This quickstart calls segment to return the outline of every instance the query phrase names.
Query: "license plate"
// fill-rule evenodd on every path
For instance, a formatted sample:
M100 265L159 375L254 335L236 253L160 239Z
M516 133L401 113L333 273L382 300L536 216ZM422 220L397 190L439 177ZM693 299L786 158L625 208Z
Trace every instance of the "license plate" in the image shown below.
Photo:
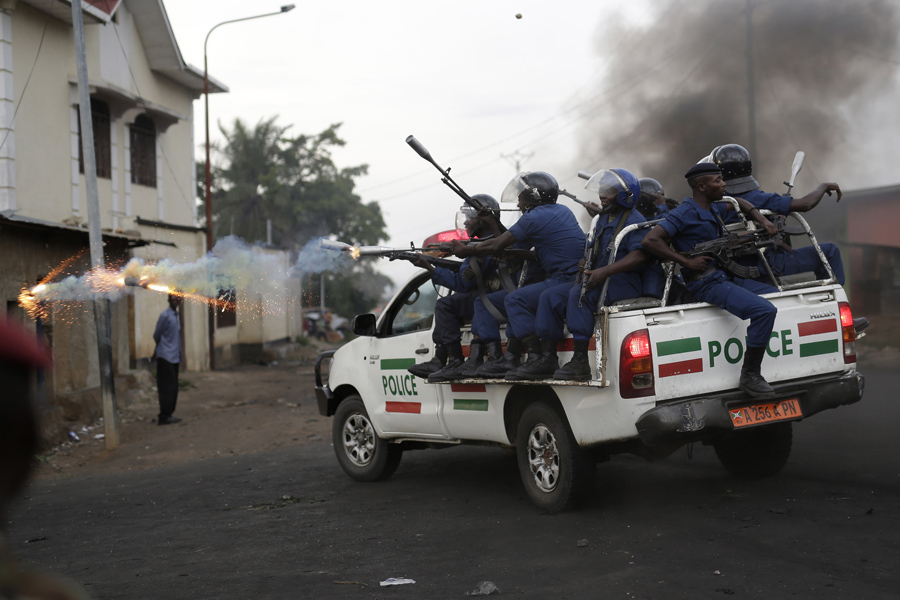
M798 399L793 398L769 402L758 403L748 406L728 409L733 425L735 429L766 423L801 418L802 414Z

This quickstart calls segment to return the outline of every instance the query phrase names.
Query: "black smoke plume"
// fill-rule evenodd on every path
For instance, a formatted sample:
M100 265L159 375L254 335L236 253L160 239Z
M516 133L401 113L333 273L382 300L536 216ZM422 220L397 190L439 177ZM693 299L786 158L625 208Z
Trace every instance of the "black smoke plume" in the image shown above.
M685 0L656 3L658 18L649 26L626 29L613 17L597 32L597 48L609 65L603 92L591 109L583 143L582 163L592 168L623 167L661 181L670 196L681 198L689 192L681 175L716 146L735 142L750 148L748 107L747 12L751 15L756 145L753 161L755 175L765 190L785 193L781 182L788 177L794 152L802 149L808 154L803 174L819 181L836 176L826 168L838 156L854 152L847 142L859 110L891 90L898 70L898 0Z

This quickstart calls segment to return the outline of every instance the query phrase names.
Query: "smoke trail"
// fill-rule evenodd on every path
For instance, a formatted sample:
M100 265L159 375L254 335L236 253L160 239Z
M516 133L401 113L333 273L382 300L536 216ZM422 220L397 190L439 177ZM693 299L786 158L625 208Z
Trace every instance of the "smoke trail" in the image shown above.
M593 167L622 166L660 180L672 197L688 190L681 177L685 170L716 146L730 142L749 146L747 34L747 8L751 9L756 147L754 172L764 188L773 191L789 173L793 153L802 148L808 155L805 173L818 179L835 177L834 172L822 172L825 160L850 157L854 150L844 141L853 134L854 102L872 102L889 87L884 84L897 76L898 1L894 0L796 0L764 3L753 0L699 0L660 2L663 16L646 28L624 27L612 16L600 34L599 53L612 59L606 82L613 82L614 98L593 109L604 113L592 116L582 146L583 161Z
M297 260L291 272L298 275L302 273L315 274L325 271L338 271L352 267L355 262L348 254L343 252L323 249L319 247L321 238L314 238L305 245L298 254Z

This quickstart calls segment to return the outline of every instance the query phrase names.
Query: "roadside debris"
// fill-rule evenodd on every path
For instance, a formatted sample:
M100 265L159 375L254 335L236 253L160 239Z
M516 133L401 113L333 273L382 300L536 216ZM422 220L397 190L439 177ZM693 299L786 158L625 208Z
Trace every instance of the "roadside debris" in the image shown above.
M389 578L380 582L380 586L387 586L408 584L412 584L417 583L413 580L408 578Z
M474 590L465 592L465 596L479 596L490 595L495 593L500 594L501 590L493 583L489 581L481 581Z
M576 547L588 547L590 544L588 540L586 539L582 539L577 541L576 545L578 546Z

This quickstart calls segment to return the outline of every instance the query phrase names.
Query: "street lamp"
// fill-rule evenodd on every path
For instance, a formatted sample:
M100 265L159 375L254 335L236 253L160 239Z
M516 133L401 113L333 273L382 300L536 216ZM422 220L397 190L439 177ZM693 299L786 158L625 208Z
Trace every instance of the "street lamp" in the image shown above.
M279 11L225 21L217 24L210 29L204 41L204 85L205 107L205 147L206 151L205 174L205 200L206 222L206 240L207 252L211 251L213 244L211 197L210 141L209 124L209 90L207 48L208 39L213 31L222 25L277 15L289 12L295 8L295 4L282 5ZM215 351L214 347L215 329L215 306L210 304L208 312L208 328L209 362L210 370L215 370Z

